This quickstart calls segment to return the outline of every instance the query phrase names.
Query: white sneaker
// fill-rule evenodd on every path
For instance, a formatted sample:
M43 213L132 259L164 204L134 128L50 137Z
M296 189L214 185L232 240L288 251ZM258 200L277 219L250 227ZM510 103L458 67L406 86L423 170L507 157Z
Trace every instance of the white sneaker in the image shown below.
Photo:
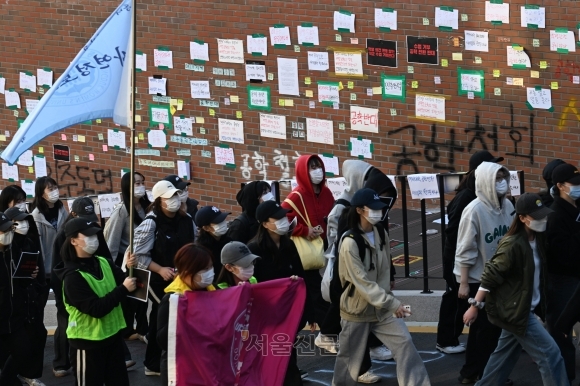
M380 381L381 381L381 377L375 374L370 370L358 377L358 382L360 383L369 384L376 383Z
M372 360L376 360L385 361L393 359L393 355L391 351L385 346L383 345L378 347L372 348L370 350L370 356Z
M323 335L319 333L316 338L315 341L315 345L320 348L324 349L331 353L336 354L337 354L336 342L330 337Z
M24 382L30 386L46 386L44 383L37 379L32 379L21 376L18 376L21 382Z
M437 343L436 348L436 349L441 352L448 354L456 354L465 352L466 348L462 345L452 346L443 347L438 344Z
M149 368L145 367L144 370L145 375L148 376L160 376L161 374L160 372L148 369Z

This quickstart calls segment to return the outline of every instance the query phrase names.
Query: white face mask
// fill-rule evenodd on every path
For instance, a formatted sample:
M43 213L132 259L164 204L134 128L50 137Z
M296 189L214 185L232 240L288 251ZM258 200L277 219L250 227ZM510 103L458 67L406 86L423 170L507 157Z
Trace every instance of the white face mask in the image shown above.
M135 187L134 188L134 196L135 198L139 198L143 197L146 193L146 191L145 186L137 186Z
M498 196L502 196L506 194L509 190L509 186L507 181L505 179L499 182L496 182L496 191Z
M184 190L179 194L179 198L182 203L186 202L186 201L188 197L188 192L185 190Z
M46 200L51 203L55 203L59 198L59 190L57 189L54 190L49 192L47 196Z
M284 235L288 233L290 225L289 220L288 222L287 216L283 218L275 221L276 229L274 232L280 235Z
M380 222L383 217L382 211L380 210L376 210L368 209L368 216L365 216L366 220L373 225L375 225L379 222Z
M214 231L213 232L214 235L220 237L218 236L222 236L226 234L228 229L227 223L228 222L224 221L218 224L211 224L212 227Z
M17 227L16 225L15 232L22 235L26 235L28 233L29 229L29 224L27 220L23 220L19 221L16 221Z
M532 219L528 225L529 226L527 227L536 232L543 232L546 230L547 224L547 217L544 218L539 220Z
M324 177L322 168L318 168L318 169L311 170L309 173L310 175L311 181L313 184L317 184L321 183Z
M12 231L7 231L0 235L0 244L4 246L7 246L11 244L13 240L14 234L14 232Z
M19 208L21 212L26 212L27 209L26 202L23 202L15 205L14 206Z
M95 253L99 246L99 241L97 235L94 235L90 236L84 236L85 246L82 247L82 250L91 255Z
M213 283L214 277L215 276L213 267L207 270L198 272L197 276L201 277L201 281L195 281L196 284L201 288L206 288Z
M275 199L274 195L270 192L269 192L267 193L266 193L260 198L261 202L271 201L275 200Z
M180 197L176 195L168 199L166 199L165 204L165 209L166 209L170 212L176 212L180 209L181 205L182 201L181 203Z
M247 281L253 276L254 272L254 266L252 265L246 268L238 267L237 266L238 272L239 273L235 273L236 277L237 277L242 281Z

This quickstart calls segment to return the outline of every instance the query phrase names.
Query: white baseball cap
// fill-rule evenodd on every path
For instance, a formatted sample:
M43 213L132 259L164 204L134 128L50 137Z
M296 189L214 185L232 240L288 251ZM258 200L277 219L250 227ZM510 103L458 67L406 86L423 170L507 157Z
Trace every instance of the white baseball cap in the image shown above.
M166 198L170 198L177 192L179 192L179 189L175 188L173 184L172 183L168 181L163 180L158 182L153 186L152 193L155 200L159 197Z

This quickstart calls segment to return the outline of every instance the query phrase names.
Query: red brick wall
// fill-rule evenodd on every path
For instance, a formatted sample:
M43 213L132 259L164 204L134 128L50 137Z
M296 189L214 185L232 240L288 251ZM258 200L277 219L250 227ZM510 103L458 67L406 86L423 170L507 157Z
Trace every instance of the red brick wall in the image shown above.
M580 57L577 53L561 54L549 51L549 29L568 27L579 39L577 25L580 19L576 2L548 0L541 2L546 8L546 28L535 30L520 27L520 8L525 0L510 1L510 24L496 26L484 20L484 1L443 2L431 0L414 0L377 6L393 6L398 12L398 31L383 33L374 27L375 2L346 0L296 1L153 1L138 1L138 49L148 55L148 71L137 75L138 99L143 106L138 133L148 128L147 106L153 98L147 94L147 77L158 74L168 78L168 96L184 100L184 110L176 114L205 118L204 125L194 124L195 137L208 139L209 146L187 146L169 142L169 150L161 150L161 157L143 157L158 160L173 160L189 158L176 155L176 148L190 148L194 194L203 203L213 203L236 212L235 192L245 179L281 179L285 171L293 176L293 158L298 154L332 152L342 161L349 158L348 143L350 137L360 135L373 141L376 149L371 162L390 174L396 173L404 145L420 172L442 172L450 170L465 170L470 153L482 148L482 143L474 138L476 122L485 133L480 133L487 149L505 157L508 168L525 170L527 191L542 187L541 170L551 158L562 158L579 164L579 114L563 111L579 95L580 85L572 84L572 74L580 75ZM56 79L119 2L115 1L33 1L11 0L0 3L0 74L6 78L6 88L15 87L23 100L40 96L36 91L28 95L18 88L18 72L51 66ZM61 194L68 196L120 190L120 170L128 166L129 156L124 151L110 150L104 154L101 146L106 143L106 129L115 127L108 119L99 124L78 125L48 137L33 148L35 155L40 145L44 148L50 170L61 186ZM272 113L287 116L288 138L283 140L259 137L259 112L248 110L244 64L217 63L217 38L243 39L245 48L247 34L261 33L268 37L268 27L281 22L289 26L293 45L297 43L296 26L308 21L319 27L321 46L279 49L269 46L267 57L258 58L266 62L266 71L276 74L275 80L264 83L272 89ZM367 38L398 41L398 68L394 69L364 65L365 79L337 79L326 72L308 72L307 51L324 51L329 46L365 49ZM237 166L235 170L213 164L213 147L218 145L217 117L236 119L236 111L242 111L245 131L245 145L233 144ZM449 66L413 64L414 74L407 73L406 35L439 37L439 57L449 60ZM292 137L291 121L303 121L308 117L334 120L334 147L324 146ZM445 123L415 120L415 98L412 91L448 96ZM280 57L299 59L300 97L278 95L276 59ZM408 95L405 103L382 99L380 95L367 96L367 89L380 86L381 72L396 75L406 74ZM459 68L485 70L485 99L457 95L457 72ZM379 109L379 134L350 131L349 103ZM556 80L560 89L552 91L554 111L527 110L525 86L549 86ZM221 102L214 118L190 96L189 80L210 80L212 98ZM444 33L435 27L435 6L459 6L459 14L468 14L468 21L459 21L459 30ZM317 100L316 81L343 80L345 87L340 93L340 109L323 106ZM200 38L210 44L210 58L203 73L185 70L185 64L190 63L189 42ZM458 37L461 46L465 29L489 32L489 53L466 51L464 47L454 47L453 38ZM506 47L514 42L523 46L531 58L533 68L524 70L507 68ZM332 29L333 11L344 9L356 14L356 33L340 33ZM153 67L153 49L166 45L173 51L174 69L165 71ZM17 119L0 96L0 128L13 136L17 128ZM52 151L54 142L70 146L73 160L68 164L54 162ZM156 180L177 170L138 166L137 170L145 174L150 188ZM212 75L213 67L235 69L235 77ZM215 86L216 79L237 81L236 89ZM524 78L524 87L506 85L506 77ZM416 127L415 142L410 129L392 135L388 132L410 124ZM19 166L20 179L34 179L27 167ZM261 175L256 165L256 156L263 157L267 166ZM237 94L241 101L225 107L224 98ZM293 99L295 107L279 107L278 99ZM72 142L73 135L86 135L87 143ZM288 158L289 171L279 164L280 156ZM452 53L463 53L463 61L452 61ZM212 158L201 158L201 150L212 151ZM413 167L402 165L401 173L413 173ZM539 79L530 78L530 70L540 71ZM252 170L243 173L244 156ZM539 69L540 60L548 61L548 69ZM449 151L452 132L455 136L454 151ZM499 79L492 76L493 68L502 71ZM539 39L541 47L533 47L531 39ZM334 71L333 55L330 51L330 72ZM348 80L355 82L352 91L346 88ZM304 77L311 77L312 85L304 85ZM306 90L313 90L314 98L305 97ZM309 100L316 100L316 108L309 109ZM434 84L434 76L440 76L442 85ZM501 96L494 96L494 88L501 88ZM512 126L524 127L516 133L511 131ZM475 64L475 56L482 57L482 64ZM411 89L412 81L418 81L418 89ZM335 40L337 32L342 36L342 43ZM89 162L88 154L94 154L95 162ZM351 102L350 93L356 93L356 101ZM530 115L533 119L533 137L530 128ZM206 129L206 134L199 134L200 125ZM339 130L339 123L345 123L346 130ZM397 115L392 117L389 109L396 109ZM61 140L61 132L67 135L67 141ZM141 140L137 148L147 148ZM358 44L351 44L351 38L358 39ZM99 140L98 133L104 133L104 140ZM27 115L21 108L20 119ZM533 142L533 160L529 156ZM246 54L246 60L257 59ZM430 25L422 25L425 17Z

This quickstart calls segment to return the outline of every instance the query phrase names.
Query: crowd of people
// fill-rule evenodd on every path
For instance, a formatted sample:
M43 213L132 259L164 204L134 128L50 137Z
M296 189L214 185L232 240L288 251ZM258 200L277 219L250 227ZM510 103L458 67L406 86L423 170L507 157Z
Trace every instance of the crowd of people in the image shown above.
M25 192L17 185L6 186L0 196L0 386L41 385L47 331L42 321L50 290L54 293L57 316L52 367L54 377L74 376L77 385L129 385L127 369L136 364L125 341L139 339L146 343L145 376L160 376L162 384L167 385L169 295L193 291L220 291L245 283L253 284L282 278L303 279L308 293L296 335L308 325L319 349L336 354L333 386L378 382L381 378L372 371L372 360L395 360L398 385L430 385L429 376L403 319L411 309L393 295L395 269L392 261L388 232L389 212L397 200L397 189L383 171L362 160L345 160L342 168L347 187L336 202L326 183L324 163L317 154L299 156L295 166L297 187L279 204L266 181L247 182L235 196L242 212L234 219L214 205L202 206L188 195L190 183L173 174L152 184L150 201L145 177L141 173L125 174L121 180L122 201L102 228L90 197L75 198L69 214L60 200L58 182L47 176L36 180L35 197L27 207ZM516 199L509 192L510 171L486 150L472 154L468 169L447 208L448 220L442 264L446 288L441 303L436 348L446 354L465 353L465 363L458 374L460 384L511 385L510 374L523 348L536 362L545 385L569 385L575 378L575 349L572 339L572 327L580 318L580 209L580 173L576 167L559 159L550 162L543 171L548 190L539 194L525 193ZM283 385L300 385L308 374L298 367L296 348L292 348ZM148 305L132 296L138 285L131 268L150 271ZM458 341L465 325L470 326L466 347ZM133 229L133 250L129 249Z

